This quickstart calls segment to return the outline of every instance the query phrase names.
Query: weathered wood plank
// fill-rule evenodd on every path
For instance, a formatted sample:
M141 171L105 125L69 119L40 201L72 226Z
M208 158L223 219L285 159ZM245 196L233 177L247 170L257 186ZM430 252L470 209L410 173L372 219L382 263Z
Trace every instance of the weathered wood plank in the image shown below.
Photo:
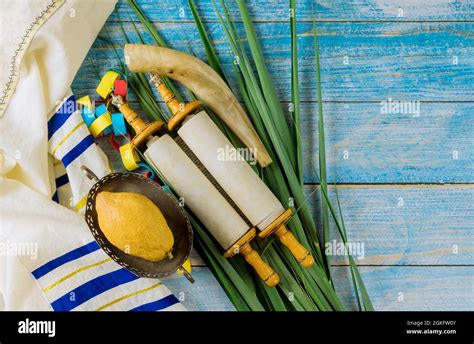
M474 23L368 23L327 22L319 24L323 100L328 101L352 100L357 101L381 101L389 98L425 101L474 101L474 34ZM289 27L288 23L272 23L264 22L256 25L268 67L282 101L290 101L290 48ZM80 93L87 93L95 89L99 76L108 68L119 65L116 54L109 43L99 38L89 53L73 85L74 89ZM316 100L315 64L311 23L304 22L298 24L300 67L300 94L302 102ZM175 48L194 53L199 57L206 59L194 23L157 23L156 27L162 35ZM227 42L218 23L207 26L231 84L235 85L232 69L233 60ZM119 54L123 54L119 48L126 43L118 23L108 22L101 33L101 37L107 37L113 41ZM123 26L133 41L138 41L133 24L127 23ZM153 42L142 26L138 25L148 44Z
M360 267L360 271L375 310L388 311L474 311L474 267L406 267ZM356 310L357 308L352 292L351 279L346 267L333 268L336 289L347 309Z
M445 183L474 182L474 134L474 103L463 102L457 103L420 103L419 114L383 114L383 104L355 102L346 103L326 102L324 107L328 169L328 178L331 182L346 183ZM305 183L317 183L318 160L317 103L303 103L301 109L301 135L302 139ZM109 155L113 163L120 166L119 155L111 151ZM132 102L132 107L145 117L138 104ZM104 144L104 149L110 150L110 145ZM282 104L284 109L288 110L288 104Z
M375 309L383 311L474 311L473 284L474 267L416 267L398 266L396 267L360 267L360 272L372 301ZM197 283L190 285L185 278L176 276L163 279L163 283L171 289L177 297L184 297L183 303L189 310L200 311L206 310L225 311L234 309L231 304L208 268L200 267L192 271ZM346 267L333 267L333 275L337 291L348 311L357 309L350 278Z
M474 18L474 5L468 1L452 1L444 0L430 1L416 0L408 1L386 0L347 1L343 0L327 1L297 0L297 15L299 20L390 20L468 20ZM151 20L158 21L181 21L192 20L192 16L188 7L188 0L179 0L171 2L148 0L138 0L138 4ZM253 0L246 2L250 12L256 20L275 21L283 21L288 20L288 0ZM196 6L205 21L213 21L217 20L211 0L195 0ZM128 5L126 0L120 0L110 20L129 20L130 17L135 18ZM228 6L234 17L238 18L238 5L233 1L228 1Z
M215 278L210 270L206 267L197 267L192 270L192 275L195 280L195 284L192 284L185 278L176 274L166 278L162 279L162 281L186 307L189 311L234 311L235 309L217 280Z
M338 191L349 241L364 250L354 252L363 254L363 259L357 259L358 264L363 265L473 265L474 255L474 185L359 185L338 185ZM314 186L306 186L306 193L309 205L313 210L318 227L321 228L319 212L320 204L319 190ZM344 252L331 251L336 254L333 258L334 264L347 264L347 257L336 255ZM331 223L330 231L334 240L339 240L336 227ZM334 187L330 187L330 196L332 203L337 206Z
M420 110L412 113L385 113L385 103L337 103L324 103L326 146L329 180L347 183L435 183L474 182L474 134L474 103L418 103ZM305 170L304 174L306 183L317 183L318 159L318 136L317 103L306 103L302 105L301 132Z

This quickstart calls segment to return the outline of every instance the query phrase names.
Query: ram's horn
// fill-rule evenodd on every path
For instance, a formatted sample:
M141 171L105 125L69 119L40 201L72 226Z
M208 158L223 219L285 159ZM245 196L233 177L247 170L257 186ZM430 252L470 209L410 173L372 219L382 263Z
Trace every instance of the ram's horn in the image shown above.
M255 149L258 162L263 168L273 162L255 130L247 115L225 82L212 68L202 61L188 54L175 50L148 45L134 44L126 44L124 49L125 59L129 69L133 72L146 73L154 73L166 76L179 82L186 86L216 114L220 117L248 148Z

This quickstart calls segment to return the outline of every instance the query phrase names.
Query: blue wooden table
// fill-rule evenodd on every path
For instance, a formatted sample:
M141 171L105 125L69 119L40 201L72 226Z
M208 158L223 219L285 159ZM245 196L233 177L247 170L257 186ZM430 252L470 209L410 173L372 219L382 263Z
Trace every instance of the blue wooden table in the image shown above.
M473 1L423 0L350 0L316 1L298 0L297 5L297 22L302 109L302 128L307 197L317 219L320 202L316 176L318 150L316 89L312 26L314 20L319 33L329 180L337 183L350 241L363 244L364 251L357 261L376 310L474 310L474 5ZM288 0L253 0L248 2L268 65L284 108L290 103L290 29L288 15ZM117 54L125 42L121 25L132 40L137 41L134 25L139 29L148 43L154 43L124 0L119 0L116 9L107 22L80 69L72 88L77 96L93 94L99 78L106 69L118 66ZM139 5L171 46L205 59L205 54L186 1L139 0ZM191 310L228 310L233 308L208 269L196 255L193 260L196 285L190 286L182 277L176 276L164 281ZM212 0L195 0L229 78L234 82L228 44L213 9ZM336 289L349 309L355 309L346 259L335 256L332 262ZM120 167L119 156L107 151L115 167ZM230 8L237 18L237 6L230 1ZM132 107L139 108L132 95ZM334 186L330 186L334 198Z

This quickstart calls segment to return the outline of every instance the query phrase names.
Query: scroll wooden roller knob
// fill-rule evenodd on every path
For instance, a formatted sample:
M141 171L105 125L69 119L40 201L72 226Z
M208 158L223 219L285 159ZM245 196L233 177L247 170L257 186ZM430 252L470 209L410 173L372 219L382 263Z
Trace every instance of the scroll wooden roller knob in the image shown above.
M171 111L173 115L168 122L168 128L170 131L177 127L184 119L187 116L194 113L200 106L200 102L196 100L185 104L179 102L174 93L163 83L161 81L158 75L154 75L150 80L155 86L160 95Z
M124 117L137 134L141 132L146 129L147 125L138 115L134 110L130 108L128 104L124 103L119 109L120 111L124 116Z
M312 266L315 262L314 258L310 252L300 243L290 231L288 231L285 225L281 225L274 233L279 239L282 244L287 247L295 258L296 258L300 265L306 268Z
M124 102L122 97L118 95L112 95L112 99L111 101L114 106L116 106L123 115L125 119L133 129L137 135L132 139L132 144L136 147L138 147L145 143L148 137L153 134L160 130L163 126L163 122L159 121L156 121L149 124L146 124L132 108L130 108L128 104Z
M251 247L250 243L246 243L239 247L239 253L243 255L245 259L255 270L259 276L268 286L273 287L277 285L280 281L279 277L267 263L265 263L258 253Z

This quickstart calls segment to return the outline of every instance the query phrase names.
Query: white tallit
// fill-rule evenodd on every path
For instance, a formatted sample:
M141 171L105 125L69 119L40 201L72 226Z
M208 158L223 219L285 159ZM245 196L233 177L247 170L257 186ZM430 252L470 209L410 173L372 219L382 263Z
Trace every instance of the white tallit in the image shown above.
M60 311L79 310L183 310L183 306L158 280L138 278L122 268L101 251L93 239L82 215L52 201L58 184L69 183L72 190L59 192L59 197L72 197L72 203L78 203L90 185L84 182L77 169L82 159L101 176L109 172L108 161L94 142L82 147L78 155L78 144L88 139L87 128L83 127L77 112L68 113L57 121L55 136L48 135L48 124L57 113L57 105L71 95L70 84L89 49L115 5L115 0L42 0L28 1L2 0L0 4L0 47L0 88L0 213L0 310L56 310ZM56 158L68 163L67 174L58 176L66 171L55 163L51 153L60 142L65 144L53 152ZM73 129L75 134L68 135Z

